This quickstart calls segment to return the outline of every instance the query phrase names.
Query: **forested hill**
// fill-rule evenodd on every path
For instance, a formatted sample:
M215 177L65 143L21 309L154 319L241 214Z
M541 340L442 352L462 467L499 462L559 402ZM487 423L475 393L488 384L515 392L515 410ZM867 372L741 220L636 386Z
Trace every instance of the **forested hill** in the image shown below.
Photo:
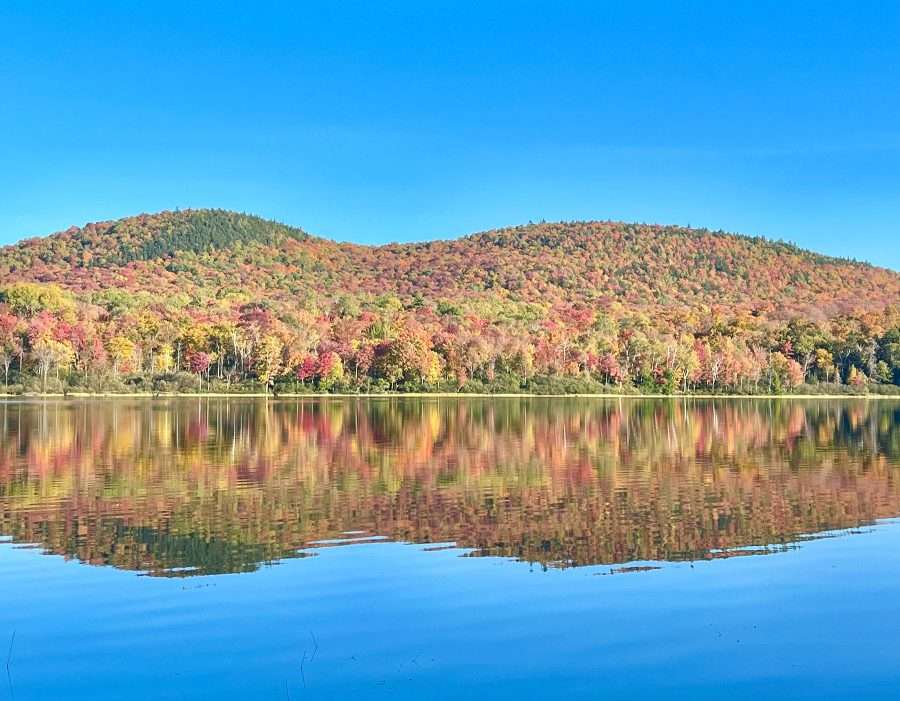
M871 265L826 257L783 243L698 229L608 222L539 223L482 233L454 240L372 247L332 242L276 222L220 210L185 210L92 224L0 248L0 360L24 388L32 377L84 383L107 367L113 384L129 376L137 386L191 369L201 378L231 383L301 383L303 387L484 388L526 389L538 378L577 378L579 382L653 389L780 388L805 382L843 382L868 387L899 382L900 348L892 350L900 292L900 274ZM44 363L40 359L41 338L63 345Z
M830 258L783 243L694 229L601 222L536 224L488 232L449 241L366 247L317 239L298 229L247 215L218 210L189 210L148 215L89 225L0 249L0 273L3 279L53 281L78 292L96 292L117 281L127 292L160 291L160 284L190 296L193 302L220 295L237 278L245 291L261 295L258 301L281 299L290 306L299 292L315 298L316 309L342 291L363 299L392 291L407 303L417 296L467 305L477 299L485 303L586 304L623 313L687 313L719 308L733 313L742 310L782 319L800 316L822 319L838 314L881 307L898 299L900 275L868 265Z
M188 210L183 212L165 212L154 215L142 215L119 220L87 224L82 228L74 227L44 238L35 238L3 250L5 264L17 266L33 266L35 257L48 264L69 267L103 267L171 257L187 252L200 253L225 248L238 243L254 243L278 247L288 239L305 240L310 237L302 230L252 216L225 211Z

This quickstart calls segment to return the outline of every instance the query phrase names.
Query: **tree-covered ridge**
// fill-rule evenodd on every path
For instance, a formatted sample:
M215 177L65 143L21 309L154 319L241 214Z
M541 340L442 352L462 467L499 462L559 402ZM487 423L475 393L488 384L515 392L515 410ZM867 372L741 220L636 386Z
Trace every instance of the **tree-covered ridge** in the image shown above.
M204 388L296 391L491 390L538 392L679 391L785 392L795 388L894 392L900 384L900 274L869 265L821 256L787 244L704 230L609 222L542 223L482 233L456 240L372 247L332 242L274 222L218 210L194 210L147 215L86 227L0 249L0 360L6 385L16 390L160 391Z
M565 296L589 304L608 306L626 304L638 308L674 310L702 306L712 309L747 310L786 319L797 313L813 314L816 307L825 317L858 308L848 293L852 290L876 304L897 300L881 294L878 285L884 282L895 294L898 290L898 275L866 265L829 258L779 242L696 229L603 222L576 222L527 226L480 234L447 246L478 251L483 286L502 289L535 300Z
M743 554L745 546L778 546L821 531L853 527L900 514L900 427L897 402L663 400L611 401L507 399L265 402L229 399L212 402L0 404L0 533L82 561L173 576L245 571L353 531L416 543L453 541L477 554L513 557L550 566L611 564L639 560L690 560Z
M119 276L133 288L151 289L159 272L185 273L195 277L187 283L206 288L236 274L251 290L275 288L266 280L270 274L294 292L380 294L393 291L406 301L418 295L460 301L497 299L519 304L579 303L605 307L627 304L637 311L730 308L787 319L796 313L823 318L895 302L900 294L900 275L873 266L818 255L783 243L704 230L611 222L540 223L482 233L456 240L368 247L316 239L295 228L246 215L220 210L189 210L140 216L76 228L42 239L34 239L0 250L0 269L11 279L54 281L76 289L101 289ZM300 277L309 290L299 290Z
M230 248L237 244L257 243L266 246L279 246L289 239L304 241L310 237L302 230L254 216L221 210L185 210L131 217L120 220L87 224L82 228L75 227L43 239L32 239L4 251L8 267L18 269L35 265L35 258L47 264L64 264L76 267L96 267L125 265L134 261L147 261L174 257L181 253L199 253Z

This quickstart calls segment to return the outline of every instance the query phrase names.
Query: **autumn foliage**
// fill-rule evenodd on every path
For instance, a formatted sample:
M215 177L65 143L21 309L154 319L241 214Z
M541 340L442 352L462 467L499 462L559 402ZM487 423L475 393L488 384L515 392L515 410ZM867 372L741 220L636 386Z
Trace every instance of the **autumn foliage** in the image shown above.
M788 392L801 386L844 387L853 391L889 391L900 384L900 274L865 264L826 257L784 243L703 230L609 222L541 223L488 232L450 241L371 247L338 243L260 218L217 210L195 210L147 215L89 225L0 249L0 365L5 385L16 391L240 390L307 391L521 391Z

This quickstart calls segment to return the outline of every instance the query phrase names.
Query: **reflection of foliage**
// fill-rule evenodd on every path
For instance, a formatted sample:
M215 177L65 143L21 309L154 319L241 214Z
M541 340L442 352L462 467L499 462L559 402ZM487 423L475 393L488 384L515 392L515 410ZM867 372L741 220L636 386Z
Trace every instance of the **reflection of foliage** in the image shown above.
M785 543L805 533L852 526L900 513L900 407L894 402L770 402L744 401L426 400L353 401L1 404L0 412L0 532L80 560L161 574L240 572L278 558L293 556L310 542L357 530L417 542L456 542L481 554L510 556L557 566L729 555L727 549Z

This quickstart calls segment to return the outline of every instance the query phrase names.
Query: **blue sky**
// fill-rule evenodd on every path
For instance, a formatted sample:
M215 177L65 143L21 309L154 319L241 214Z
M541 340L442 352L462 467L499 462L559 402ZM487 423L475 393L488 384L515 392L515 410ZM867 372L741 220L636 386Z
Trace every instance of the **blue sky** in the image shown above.
M0 243L94 221L161 209L213 206L258 213L334 238L368 243L443 238L530 220L611 219L686 224L792 240L805 247L900 268L900 4L867 2L462 3L446 2L234 3L26 2L3 0L0 14Z

